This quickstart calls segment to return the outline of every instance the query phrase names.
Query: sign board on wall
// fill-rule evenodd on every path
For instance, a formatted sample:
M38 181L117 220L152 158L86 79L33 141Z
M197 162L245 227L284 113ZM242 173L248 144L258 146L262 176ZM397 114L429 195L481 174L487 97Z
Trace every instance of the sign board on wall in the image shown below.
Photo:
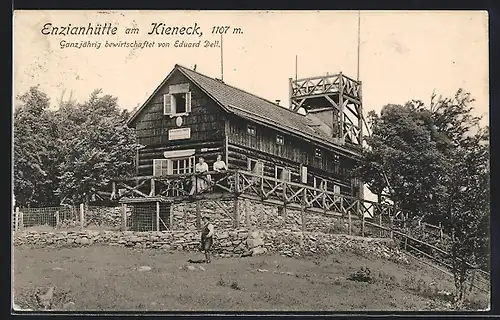
M170 129L168 132L169 141L170 140L175 140L190 139L191 135L191 131L190 128L181 128L177 129Z

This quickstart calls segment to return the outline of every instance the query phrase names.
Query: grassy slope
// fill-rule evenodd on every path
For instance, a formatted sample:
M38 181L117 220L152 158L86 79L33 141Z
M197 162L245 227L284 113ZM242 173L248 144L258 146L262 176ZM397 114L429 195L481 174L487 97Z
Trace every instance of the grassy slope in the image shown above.
M347 253L336 256L317 258L287 258L275 255L245 258L217 259L210 265L201 265L205 270L180 270L188 258L201 258L200 253L167 252L148 250L134 250L118 247L94 247L63 249L40 249L14 248L14 282L15 302L22 307L35 307L33 296L35 288L55 286L55 296L61 291L67 292L67 299L75 302L77 310L147 310L151 311L188 310L206 311L223 310L307 310L311 311L330 310L340 311L353 310L425 310L442 308L445 304L438 294L436 288L452 291L453 287L451 281L434 269L418 264L404 266L383 260L373 260ZM345 279L361 267L369 267L376 283L355 282ZM152 267L152 271L140 272L133 269L144 265ZM486 303L486 296L476 296L476 300ZM292 276L273 272L291 272ZM434 279L436 286L429 285ZM268 272L257 271L266 268Z

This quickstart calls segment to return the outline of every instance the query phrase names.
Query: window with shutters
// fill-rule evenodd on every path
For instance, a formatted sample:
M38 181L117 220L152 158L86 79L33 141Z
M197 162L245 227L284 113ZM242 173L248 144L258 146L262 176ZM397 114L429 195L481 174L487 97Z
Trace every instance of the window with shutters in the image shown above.
M247 133L251 136L256 136L256 127L251 125L248 125L247 128Z
M279 166L275 166L275 178L279 180L287 181L291 181L291 171L283 167ZM276 185L278 184L278 181L275 181ZM278 189L282 189L281 187Z
M315 157L317 158L321 158L322 156L322 154L321 149L317 148L315 150Z
M324 179L319 177L314 177L313 180L313 184L314 188L323 190L327 190L327 180ZM317 191L315 191L315 194L317 194Z
M248 159L248 166L247 168L248 170L258 174L263 175L264 173L264 166L262 162L258 160L252 159Z
M169 174L169 166L168 159L153 159L153 176L164 176Z
M181 93L164 94L164 115L169 115L172 117L184 115L188 115L191 111L191 92L185 92Z
M153 176L162 176L174 174L181 174L190 173L194 172L195 160L195 156L180 158L162 159L153 159Z
M277 135L276 138L276 143L279 145L283 145L284 143L284 137L280 135Z
M195 157L191 155L191 157L184 158L166 159L170 161L172 168L172 174L183 174L190 173L194 172L195 161Z

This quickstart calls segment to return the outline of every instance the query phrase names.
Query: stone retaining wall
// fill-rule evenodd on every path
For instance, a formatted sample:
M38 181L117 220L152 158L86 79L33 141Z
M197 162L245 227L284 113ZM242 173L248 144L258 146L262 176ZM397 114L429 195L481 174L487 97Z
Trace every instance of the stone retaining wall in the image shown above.
M328 254L339 253L348 251L367 256L389 259L401 262L407 262L405 255L399 251L393 241L386 239L374 239L343 235L293 231L289 229L281 230L270 230L262 231L241 229L235 230L220 231L216 233L213 250L216 256L223 257L270 253L276 253L290 257L320 254ZM95 245L102 245L169 250L178 250L191 251L198 250L200 234L196 231L153 232L111 231L95 231L88 230L84 231L37 232L33 231L17 232L14 237L14 245L38 248L45 247L73 247Z

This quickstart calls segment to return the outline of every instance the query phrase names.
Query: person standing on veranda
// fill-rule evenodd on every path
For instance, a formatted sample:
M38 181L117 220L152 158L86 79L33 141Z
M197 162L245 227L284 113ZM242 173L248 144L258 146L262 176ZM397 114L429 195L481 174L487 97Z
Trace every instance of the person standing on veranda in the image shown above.
M213 224L210 223L210 220L208 216L204 216L202 220L203 224L201 234L201 245L200 249L205 255L205 260L206 264L211 262L211 258L210 256L211 252L211 248L213 244L214 228Z
M193 185L189 195L193 195L196 189L197 192L201 192L206 189L208 185L208 181L210 181L210 176L208 175L204 175L197 177L193 177ZM203 157L200 157L198 162L195 167L195 173L198 174L208 172L209 170L208 164L205 162Z
M217 155L217 159L215 163L213 165L213 171L218 172L220 172L227 169L226 163L222 160L222 155L218 154L220 155Z

